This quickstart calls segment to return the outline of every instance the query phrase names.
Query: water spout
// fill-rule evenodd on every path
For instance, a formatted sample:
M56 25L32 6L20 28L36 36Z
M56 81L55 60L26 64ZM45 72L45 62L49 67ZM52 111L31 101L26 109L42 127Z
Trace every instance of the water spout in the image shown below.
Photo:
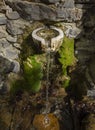
M33 39L35 43L41 45L44 50L44 51L46 55L46 94L45 101L46 99L45 103L46 101L45 107L45 111L43 120L43 124L45 128L51 125L51 120L49 116L49 95L50 79L50 70L52 66L53 62L52 64L53 61L51 61L51 58L53 58L52 55L53 54L57 51L62 44L64 36L63 31L60 29L53 26L44 26L39 28L38 28L33 31L32 34Z

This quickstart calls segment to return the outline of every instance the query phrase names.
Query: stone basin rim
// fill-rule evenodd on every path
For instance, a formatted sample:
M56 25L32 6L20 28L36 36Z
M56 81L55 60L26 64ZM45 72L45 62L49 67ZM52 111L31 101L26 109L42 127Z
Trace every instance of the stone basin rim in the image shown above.
M50 30L51 29L58 32L58 35L50 39L51 44L51 48L50 46L51 50L55 51L57 49L53 47L55 47L54 43L55 45L57 41L61 41L59 40L64 38L64 34L62 30L54 26L50 26ZM37 35L37 32L41 30L43 30L47 27L44 26L42 27L40 27L36 29L32 32L32 35L33 39L37 40L37 41L41 42L42 45L47 46L47 41L43 38L42 37Z

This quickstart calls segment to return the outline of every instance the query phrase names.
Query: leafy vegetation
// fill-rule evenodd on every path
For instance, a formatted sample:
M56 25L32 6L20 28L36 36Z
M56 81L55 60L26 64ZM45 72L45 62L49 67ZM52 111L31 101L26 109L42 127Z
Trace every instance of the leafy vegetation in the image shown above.
M69 85L70 77L68 75L67 71L67 67L71 66L75 63L76 59L74 55L74 39L68 38L66 37L65 36L61 47L59 51L60 58L59 59L60 64L61 62L62 68L62 74L64 77L64 81L63 86L66 87Z

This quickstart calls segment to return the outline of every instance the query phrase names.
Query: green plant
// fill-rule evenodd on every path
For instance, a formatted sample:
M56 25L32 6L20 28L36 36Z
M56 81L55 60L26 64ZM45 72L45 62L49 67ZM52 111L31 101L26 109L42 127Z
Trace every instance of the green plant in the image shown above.
M68 66L71 66L75 63L76 59L74 55L74 40L75 39L71 38L64 37L64 39L61 47L59 51L59 57L60 55L59 62L61 63L62 67L62 74L65 78L64 82L63 83L64 87L67 87L69 85L70 77L68 76L67 69Z
M29 57L28 57L26 61L23 62L24 77L25 81L26 81L28 86L32 92L38 92L40 90L41 84L41 80L43 76L42 69L42 65L40 61L39 63L39 59L38 61L37 56L31 56Z
M38 55L33 55L35 56L30 56L24 61L23 62L23 74L21 76L20 75L18 79L11 79L11 88L10 92L13 94L17 93L19 91L25 91L34 92L34 93L39 91L41 87L41 80L43 76L42 67L42 61L40 61L40 59Z

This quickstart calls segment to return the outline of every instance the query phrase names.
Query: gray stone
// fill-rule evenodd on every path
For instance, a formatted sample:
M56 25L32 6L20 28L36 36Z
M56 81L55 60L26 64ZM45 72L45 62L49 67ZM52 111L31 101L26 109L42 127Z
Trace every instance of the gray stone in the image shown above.
M2 75L12 72L13 68L14 68L14 64L12 62L5 58L1 56L0 57L0 75L4 74Z
M12 50L9 48L8 47L5 51L5 57L7 57L9 59L13 60L18 58L18 53L16 49L12 49Z
M23 19L31 21L32 20L42 20L57 21L62 21L73 22L77 21L81 19L83 15L83 11L80 9L78 9L74 8L74 4L73 0L70 1L70 0L65 1L65 4L64 1L62 3L58 2L54 4L53 5L53 6L40 3L29 2L25 1L20 1L16 0L16 1L11 0L7 0L7 5L8 3L11 7L12 8L16 10L20 15Z
M0 39L5 38L6 37L5 33L4 33L0 31Z
M2 39L4 40L0 40L1 44L0 42L0 55L1 55L6 58L10 60L18 59L18 55L20 52L17 48L13 47L14 46L7 41L5 40L7 39Z
M59 3L65 7L67 8L73 8L74 7L74 0L41 0L39 1L39 0L35 0L35 2L41 2L46 4L56 4L57 3L57 4ZM61 3L60 3L61 2Z
M5 48L9 47L10 43L7 41L5 40L7 39L0 39L0 47L4 48ZM0 49L1 51L1 48Z
M15 7L21 16L22 17L27 20L40 20L44 19L42 20L46 19L55 20L56 18L56 12L54 11L55 10L43 4L38 4L30 3L32 4L25 2L16 2L15 5Z
M15 24L14 21L12 21L8 20L7 23L7 27L6 25L8 33L13 36L23 34L23 30L21 29L19 25Z
M40 20L44 19L42 20L47 19L52 20L56 20L56 11L50 7L43 4L39 4L35 3L24 2L20 1L19 3L18 1L11 3L9 0L9 2L11 5L13 7L18 11L22 18L23 16L24 19L31 20Z
M57 13L57 18L61 20L69 22L73 22L81 19L83 15L81 11L81 10L72 9L68 8L70 9L64 8L60 9L59 7L56 11Z
M13 46L15 48L18 50L22 50L21 44L17 43L14 43Z
M15 43L17 42L17 37L16 36L12 37L13 36L8 35L6 38L8 42Z
M16 73L20 72L20 66L19 62L18 62L14 60L13 63L14 63L14 67L13 72Z
M11 11L13 12L8 12L6 13L6 17L11 20L16 20L20 18L20 17L17 11Z
M6 19L5 15L0 14L0 25L5 25L7 22L7 17Z
M74 0L65 0L63 7L66 8L74 8L75 7L74 2Z
M81 30L77 29L79 28L68 26L68 28L65 32L66 36L70 38L75 38L80 34Z

